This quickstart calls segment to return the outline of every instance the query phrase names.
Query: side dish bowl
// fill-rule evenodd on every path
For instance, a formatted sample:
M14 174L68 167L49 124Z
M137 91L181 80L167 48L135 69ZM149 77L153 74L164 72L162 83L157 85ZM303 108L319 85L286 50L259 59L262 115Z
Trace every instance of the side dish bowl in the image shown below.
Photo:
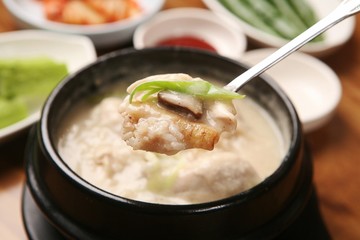
M272 77L282 88L286 92L293 103L299 115L300 120L303 125L304 132L311 132L323 126L330 121L341 99L342 93L342 89L340 79L332 69L320 60L304 53L298 52L292 54L270 69L265 73ZM249 51L245 53L242 59L245 63L252 65L256 64L266 57L273 53L277 49L270 49L266 48Z
M26 155L26 165L27 187L36 204L49 223L66 237L78 239L142 239L147 238L170 239L272 239L288 233L291 225L299 220L313 193L312 180L312 164L308 153L305 148L301 125L292 104L275 82L265 78L260 78L248 84L243 90L246 95L253 98L274 119L284 141L285 154L278 169L261 183L246 191L227 198L206 203L182 205L159 204L137 201L112 194L89 183L73 172L60 156L56 146L59 125L73 106L107 86L131 79L138 79L155 74L184 72L194 76L199 76L205 79L209 77L222 80L226 83L245 70L245 66L216 54L190 49L163 48L138 50L130 49L111 53L102 57L79 72L70 76L53 91L43 109L41 121L29 139ZM23 210L26 219L30 219L30 213ZM30 233L31 222L24 222ZM303 233L313 234L313 231L304 231L301 227Z
M353 33L355 28L355 17L351 17L333 27L324 33L324 41L318 42L310 42L299 50L318 57L322 57L333 53L349 40ZM261 47L279 48L284 45L287 41L277 36L272 35L266 32L254 27L241 19L237 17L226 8L217 0L203 0L204 4L210 9L215 12L221 13L234 20L242 29L252 43ZM307 1L314 11L318 19L321 19L331 12L341 2L338 0L330 0L325 3L321 0L309 0Z
M240 59L246 49L247 45L246 37L234 22L210 11L205 9L193 8L176 8L174 9L166 10L159 13L150 20L139 26L135 31L133 38L133 43L135 48L139 49L158 46L161 41L174 38L189 37L193 37L210 45L218 54L235 59ZM192 43L195 45L189 47L204 47L197 43ZM181 46L181 39L176 43Z
M140 7L142 8L142 12L139 16L111 23L95 25L76 25L54 22L47 19L46 18L40 1L34 0L4 0L4 4L12 15L14 16L20 26L24 28L33 28L65 33L78 34L88 36L94 43L97 48L109 48L120 45L131 43L131 38L136 27L140 24L146 21L159 11L160 11L164 3L164 0L154 0L150 1L146 0L139 0Z
M24 59L34 57L48 57L52 59L66 64L69 74L73 73L96 59L96 53L92 42L87 37L81 36L69 35L57 33L53 33L41 30L21 30L23 31L18 31L0 34L0 59ZM27 128L32 124L39 120L40 116L41 105L33 106L33 109L30 110L30 114L27 118L7 127L0 129L0 142L7 140L10 137Z

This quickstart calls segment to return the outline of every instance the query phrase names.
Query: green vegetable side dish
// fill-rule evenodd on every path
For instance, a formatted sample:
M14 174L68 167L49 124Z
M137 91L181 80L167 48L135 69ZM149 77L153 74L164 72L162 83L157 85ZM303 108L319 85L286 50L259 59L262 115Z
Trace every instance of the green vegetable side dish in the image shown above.
M236 16L256 28L268 33L287 40L291 40L310 27L318 21L318 18L312 8L306 0L218 0L221 4ZM324 41L324 36L321 35L312 40L312 42Z
M160 80L156 81L146 82L137 86L130 94L129 102L132 103L134 95L140 92L145 92L140 101L145 101L147 100L156 93L168 90L195 96L196 97L205 100L221 100L240 99L244 97L244 95L241 95L235 92L230 91L223 88L218 87L206 81L201 80L191 81L175 81Z
M25 118L28 116L28 110L26 104L22 101L18 99L6 99L0 98L0 129L8 126Z
M27 117L30 113L32 108L41 104L54 87L68 74L67 66L63 63L59 63L47 57L35 57L37 58L15 59L0 59L0 129L15 123Z

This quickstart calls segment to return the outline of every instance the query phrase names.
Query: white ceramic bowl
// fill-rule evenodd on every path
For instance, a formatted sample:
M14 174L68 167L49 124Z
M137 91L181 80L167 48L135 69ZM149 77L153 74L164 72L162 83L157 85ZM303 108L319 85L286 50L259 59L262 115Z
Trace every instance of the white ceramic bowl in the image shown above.
M305 132L310 132L321 127L330 120L341 99L342 91L340 80L334 71L324 63L316 58L304 53L296 52L286 58L271 68L265 73L274 79L283 89L293 103L297 111ZM267 48L250 51L244 54L242 61L250 65L254 65L275 51L276 50Z
M134 33L133 42L135 48L140 49L150 47L155 47L159 41L169 38L187 36L195 37L209 43L221 55L232 58L239 59L246 49L247 44L245 35L242 32L232 20L227 19L222 16L205 9L193 8L176 8L163 11L157 14L150 20L138 27Z
M354 32L355 24L355 17L350 17L328 30L324 34L325 38L323 42L312 42L305 45L305 46L299 50L318 57L323 57L332 54L348 41ZM234 20L243 30L251 42L260 47L271 47L278 48L284 45L287 41L279 37L269 34L254 27L237 17L227 9L217 0L203 0L204 4L212 11L222 13L229 18ZM340 0L326 0L326 4L324 4L324 0L308 0L308 2L313 8L319 19L323 18L339 5Z
M70 35L56 33L40 30L23 30L0 34L0 59L25 58L44 56L46 56L57 61L65 63L70 74L75 72L84 66L96 60L96 54L94 46L90 39L84 36ZM26 118L10 126L0 129L0 143L8 139L17 133L25 129L34 123L39 119L42 105L31 106L30 115Z
M136 27L140 24L146 21L161 9L164 3L164 0L137 0L143 10L142 14L136 17L119 21L112 23L96 25L77 25L53 22L46 19L42 7L41 2L37 0L3 0L4 4L17 21L20 27L27 28L34 28L48 30L65 33L80 34L87 36L92 40L97 48L108 48L124 44L131 43L131 38Z

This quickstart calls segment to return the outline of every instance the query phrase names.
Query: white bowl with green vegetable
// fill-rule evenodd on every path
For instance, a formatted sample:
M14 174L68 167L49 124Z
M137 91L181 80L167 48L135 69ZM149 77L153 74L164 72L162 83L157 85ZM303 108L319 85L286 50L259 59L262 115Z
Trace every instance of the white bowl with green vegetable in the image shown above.
M0 138L0 143L6 140L25 129L34 123L39 119L42 105L48 95L61 79L67 75L76 71L86 65L92 62L96 59L96 52L91 40L86 37L56 33L39 30L25 30L0 34Z
M327 0L325 5L323 0L269 0L265 1L261 0L257 1L245 0L203 0L207 7L215 12L221 13L234 20L239 24L251 42L261 47L270 47L279 48L305 30L324 17L337 7L341 1L339 0ZM321 57L333 53L349 40L354 31L355 25L355 17L350 17L327 31L322 35L307 44L300 50L314 56Z

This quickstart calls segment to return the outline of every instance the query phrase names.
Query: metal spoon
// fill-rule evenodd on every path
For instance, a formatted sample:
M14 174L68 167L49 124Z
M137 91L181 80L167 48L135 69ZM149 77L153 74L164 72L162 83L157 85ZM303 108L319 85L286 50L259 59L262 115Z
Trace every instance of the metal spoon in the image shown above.
M252 79L265 71L288 56L319 35L343 20L359 12L360 12L360 0L343 0L332 12L305 31L270 55L237 77L225 86L224 88L231 91L238 91L247 83Z

